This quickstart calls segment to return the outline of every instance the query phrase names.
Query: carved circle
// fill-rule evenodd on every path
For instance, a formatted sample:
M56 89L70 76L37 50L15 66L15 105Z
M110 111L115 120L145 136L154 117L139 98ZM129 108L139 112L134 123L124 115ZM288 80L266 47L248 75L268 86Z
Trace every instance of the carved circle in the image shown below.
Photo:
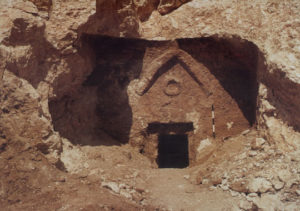
M174 80L169 80L167 83L166 87L164 89L164 93L168 96L178 96L181 92L181 87L180 83Z

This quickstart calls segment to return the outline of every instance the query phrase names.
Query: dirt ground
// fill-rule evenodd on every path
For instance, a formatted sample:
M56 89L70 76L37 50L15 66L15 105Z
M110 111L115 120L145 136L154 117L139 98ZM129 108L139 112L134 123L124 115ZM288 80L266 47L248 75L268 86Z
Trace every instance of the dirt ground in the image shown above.
M176 211L187 210L239 210L240 197L235 197L229 192L210 184L208 180L202 179L200 172L206 172L209 166L217 169L220 163L244 152L248 143L257 135L253 132L226 140L223 144L207 161L200 165L183 169L154 169L149 160L128 145L118 146L74 146L69 143L64 143L64 151L61 158L65 163L65 171L59 170L55 167L50 165L44 157L38 152L25 146L19 146L19 153L14 155L9 153L17 149L16 146L9 147L0 154L2 162L1 181L1 210L123 210L172 210Z

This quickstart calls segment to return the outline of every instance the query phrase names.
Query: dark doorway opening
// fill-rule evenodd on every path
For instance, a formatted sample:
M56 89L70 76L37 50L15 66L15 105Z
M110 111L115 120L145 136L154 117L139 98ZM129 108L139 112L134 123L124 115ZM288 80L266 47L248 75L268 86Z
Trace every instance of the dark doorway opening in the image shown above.
M159 140L158 147L158 156L157 161L159 168L184 168L188 166L189 164L188 140L188 136L185 134L176 135L172 135L160 134L158 140Z
M165 123L157 122L153 122L148 124L147 131L149 134L154 133L165 134L172 133L183 134L187 132L195 130L194 129L193 122L177 122Z

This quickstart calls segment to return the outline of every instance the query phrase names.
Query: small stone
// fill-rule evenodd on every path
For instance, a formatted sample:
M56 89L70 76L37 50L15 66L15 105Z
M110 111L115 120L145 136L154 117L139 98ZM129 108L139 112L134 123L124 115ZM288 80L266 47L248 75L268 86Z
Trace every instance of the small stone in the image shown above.
M290 180L291 174L289 171L290 170L284 169L280 169L275 173L277 173L279 180L283 182L286 182Z
M242 160L247 158L247 155L245 151L243 154L242 152L242 154L238 156L238 160Z
M293 168L292 170L291 168L291 172L294 174L297 174L298 170Z
M222 177L222 179L224 179L228 178L228 174L229 173L225 172ZM223 181L222 180L222 182L223 182Z
M265 139L261 138L258 138L254 139L251 143L251 149L254 150L258 150L262 149L262 147L265 143L266 142Z
M250 180L249 184L248 188L249 186L249 191L252 193L264 193L271 190L272 189L272 185L267 179L260 177L259 178L255 178L251 180Z
M260 167L260 164L259 163L255 163L254 166L256 167Z
M216 190L217 187L215 186L211 186L210 185L209 190L212 191Z
M270 149L266 152L269 153L267 154L271 156L275 154L273 153L276 152L272 149Z
M252 207L252 203L251 203L247 201L240 201L239 205L239 209L240 208L244 210L250 210Z
M66 180L66 178L64 177L58 177L57 180L57 182L65 182Z
M251 131L248 129L244 131L243 130L242 135L245 135L249 133Z
M246 196L247 201L253 202L258 196L256 193L251 193Z
M290 160L294 162L299 162L300 160L300 151L295 151L297 152L290 153Z
M276 150L276 151L275 155L277 156L281 156L279 157L283 158L283 152L279 150Z
M248 196L252 198L257 197L259 195L256 193L249 193Z
M216 186L217 185L221 184L222 183L222 179L221 176L219 176L215 175L211 177L211 180L212 184Z
M140 202L140 204L144 206L148 204L147 203L146 199L142 199Z
M146 191L142 188L135 188L136 191L141 194Z
M136 193L136 190L134 189L132 189L128 191L132 194Z
M251 157L253 157L257 155L257 152L255 151L251 151L247 154Z
M229 187L226 185L221 184L220 187L221 189L225 191L229 190Z
M234 181L234 182L230 184L230 188L235 191L240 192L247 193L248 191L247 185L248 186L246 181L242 180L238 180L240 181Z
M297 195L300 196L300 189L298 190L296 190Z
M234 197L236 197L240 194L238 192L234 191L230 191L230 194Z
M280 190L284 187L285 183L277 180L276 180L272 182L273 186L276 191Z
M117 183L113 182L102 182L101 185L102 187L107 188L111 190L116 193L119 193L120 191L120 189Z
M130 193L123 189L120 190L120 195L124 196L126 198L131 199L132 197L132 195Z
M188 180L190 177L190 175L184 175L184 179Z
M203 179L202 182L202 184L209 184L209 180L207 179Z
M119 183L119 188L122 189L126 189L126 185L122 183L120 185Z
M245 197L248 196L244 193L240 193L241 197L247 198Z
M144 197L139 194L136 192L134 193L132 193L132 199L137 202L140 202Z
M139 174L138 170L137 172L136 170L133 174L133 176L134 178L138 176Z
M196 180L195 181L197 185L202 184L203 178L201 175L197 175Z

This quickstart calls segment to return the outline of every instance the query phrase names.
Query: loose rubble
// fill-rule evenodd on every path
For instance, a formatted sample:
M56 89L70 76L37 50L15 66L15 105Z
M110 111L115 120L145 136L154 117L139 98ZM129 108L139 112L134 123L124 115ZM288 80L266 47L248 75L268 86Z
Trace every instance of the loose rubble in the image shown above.
M234 156L229 160L222 163L212 170L201 176L202 180L209 180L210 184L225 191L229 191L233 197L238 197L241 201L238 207L242 210L251 210L256 207L261 210L285 210L287 206L289 210L298 210L300 203L299 191L300 183L300 164L297 158L300 157L300 151L295 151L290 153L286 152L284 153L268 144L265 139L260 137L244 143L244 151Z

